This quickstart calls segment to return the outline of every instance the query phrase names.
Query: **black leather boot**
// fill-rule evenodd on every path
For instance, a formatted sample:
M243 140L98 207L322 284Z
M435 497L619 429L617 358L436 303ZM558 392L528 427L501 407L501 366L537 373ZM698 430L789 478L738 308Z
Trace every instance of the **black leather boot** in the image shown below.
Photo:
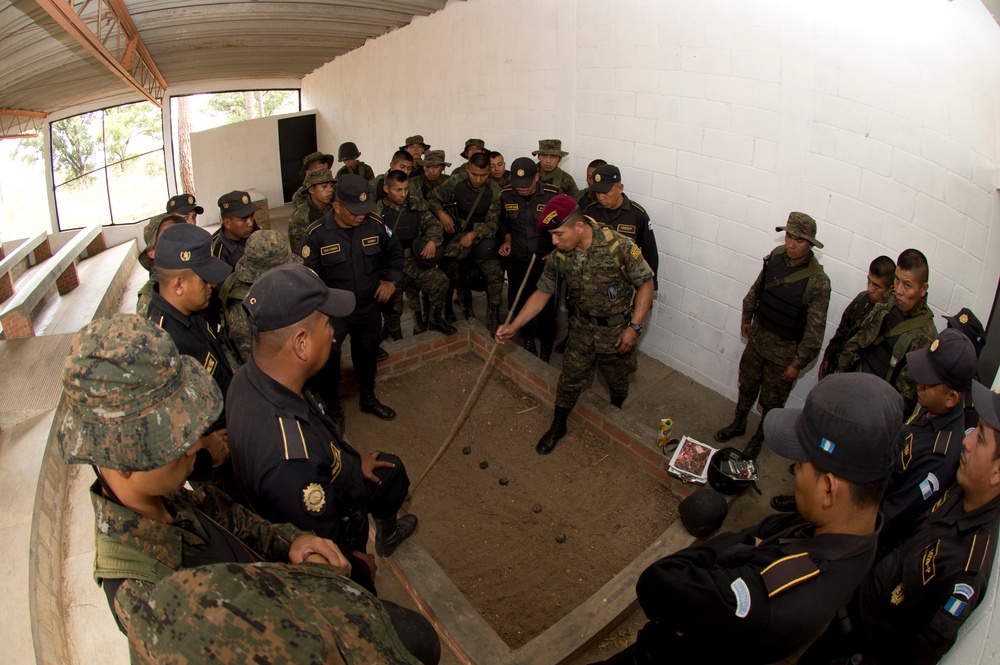
M425 332L427 329L427 323L422 310L419 306L413 312L413 334L416 335Z
M561 438L567 433L567 419L572 409L566 407L556 406L554 412L554 417L549 429L541 438L536 446L536 451L540 454L546 455L552 452Z
M797 512L797 504L794 495L778 495L771 498L770 504L773 509L779 512L788 512L792 513Z
M496 334L496 332L499 326L499 305L488 307L488 313L486 325L487 329L491 336Z
M369 413L375 415L379 418L385 420L392 420L396 418L396 412L391 408L381 403L373 393L362 393L359 402L360 410L365 413Z
M454 323L458 320L453 306L455 289L449 288L446 294L444 309L444 316L446 321L450 323Z
M414 532L418 524L418 518L410 513L399 517L394 517L383 520L375 519L376 543L376 553L381 557L386 558L391 557L398 546Z
M756 459L761 451L765 440L763 429L763 416L757 429L747 444L743 451L744 458L749 459Z
M616 393L612 392L610 395L610 401L613 406L620 408L622 408L623 403L627 397L627 393Z
M747 421L749 410L737 410L733 422L717 431L715 435L716 441L725 442L735 437L745 434Z
M523 341L523 348L527 351L533 355L537 355L537 349L536 344L534 339L526 338Z
M433 331L439 332L447 336L453 335L457 333L457 327L448 322L440 307L431 307L427 324L429 329Z
M473 319L473 313L472 292L468 289L460 289L460 306L464 319L467 321Z
M553 348L551 344L546 344L543 342L540 347L539 358L544 362L549 363Z

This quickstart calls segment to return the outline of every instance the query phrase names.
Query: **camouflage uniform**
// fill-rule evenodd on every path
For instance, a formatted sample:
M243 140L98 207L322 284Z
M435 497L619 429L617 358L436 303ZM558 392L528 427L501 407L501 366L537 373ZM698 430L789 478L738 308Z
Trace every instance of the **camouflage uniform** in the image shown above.
M157 238L161 224L167 215L156 215L144 226L143 235L145 247L139 254L138 261L148 272L150 279L138 290L137 297L136 313L145 318L154 290L154 286L157 282L158 278L153 258L148 255L147 251L155 248Z
M446 161L445 151L441 150L434 150L432 151L427 151L422 158L418 161L421 168L419 174L415 171L411 173L409 181L410 185L410 195L416 195L425 200L429 200L429 195L432 189L445 182L449 179L449 175L442 172L437 182L431 183L427 180L426 175L422 167L425 166L439 166L450 167L451 163Z
M636 369L636 349L624 355L617 353L615 345L620 334L630 322L636 288L653 279L652 271L642 258L641 251L631 241L585 216L584 221L594 231L591 247L566 253L557 250L552 252L537 283L537 291L554 295L558 292L557 279L565 280L570 310L570 332L556 394L555 406L571 409L593 375L595 363L607 382L612 396L628 394L628 376ZM616 262L624 259L624 267L620 270ZM619 250L611 249L616 241Z
M358 161L353 169L345 165L338 170L335 177L338 179L342 176L348 174L354 174L359 175L367 181L372 181L375 177L373 169L368 165L362 161Z
M499 181L490 176L490 179L498 185L502 189L510 186L511 174L510 170L505 170Z
M306 229L313 222L321 219L331 207L331 203L322 208L316 205L308 191L309 187L316 185L335 182L333 176L329 169L322 168L311 171L305 178L303 187L306 191L306 199L304 203L298 205L289 219L287 230L289 245L296 253L301 245L301 241Z
M472 190L468 183L468 177L464 175L454 176L431 192L429 203L431 211L436 212L444 209L445 205L456 203L457 207L452 214L457 232L447 242L445 253L446 262L444 268L453 287L462 281L461 270L471 262L478 267L486 282L488 306L492 312L498 311L501 304L503 279L503 269L497 253L490 258L475 258L476 246L468 253L462 252L457 245L464 231L475 230L478 236L477 245L487 239L495 239L499 231L500 189L493 180L487 180L482 198L476 203L479 190ZM463 226L471 210L472 214L468 226Z
M324 163L326 169L331 169L334 162L333 155L324 153L317 151L310 154L303 158L302 168L300 170L299 177L304 180L308 174L305 169L312 163L318 161ZM308 202L310 198L307 185L303 184L294 194L291 201L293 206L293 210Z
M247 316L242 304L247 292L252 284L264 273L272 268L290 263L303 263L302 257L292 253L287 240L279 231L263 230L254 234L248 239L246 253L238 262L234 271L220 287L220 299L223 304L223 325L219 335L230 359L230 363L235 371L251 357L252 339L247 320Z
M891 289L883 297L864 320L855 334L845 343L839 360L838 371L849 371L853 369L875 373L890 381L904 399L907 416L912 411L916 403L917 386L904 359L906 353L928 347L938 335L926 297L908 314L902 314L896 305L896 294ZM886 339L887 333L902 322L920 318L925 319L925 324L901 335ZM873 366L874 357L884 354L892 356L886 360L887 367L878 372ZM898 344L904 335L910 339L908 344Z
M256 565L224 564L189 569L172 575L160 582L148 596L135 603L131 611L133 629L129 636L133 662L154 665L166 663L217 663L221 665L242 665L251 661L276 665L298 663L417 665L418 661L411 656L397 634L386 608L374 597L323 565L260 564Z
M557 165L550 173L545 174L539 160L538 167L540 178L540 182L553 185L575 200L579 199L580 191L574 179ZM545 155L551 155L563 158L569 154L561 149L561 140L555 139L539 140L539 149L532 152L532 156Z
M837 372L840 355L847 340L854 336L863 321L872 310L874 305L868 296L868 291L864 290L857 295L845 309L835 334L831 337L824 352L823 361L828 363L828 372Z

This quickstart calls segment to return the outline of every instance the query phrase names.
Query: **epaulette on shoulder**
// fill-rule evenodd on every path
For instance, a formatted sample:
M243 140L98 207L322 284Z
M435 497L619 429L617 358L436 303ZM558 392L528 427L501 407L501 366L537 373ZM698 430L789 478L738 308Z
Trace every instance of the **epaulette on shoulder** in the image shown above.
M316 229L323 226L322 220L318 220L310 224L305 231L305 235L308 235Z
M821 573L808 552L801 552L777 560L761 571L761 576L769 597L773 597Z
M506 192L510 192L514 191L514 189L512 185L508 184L507 186L502 187L501 191L502 193Z
M630 200L632 206L644 214L648 214L647 213L644 207L635 201L631 199Z
M382 216L377 212L373 210L370 214L369 212L369 217L380 223L382 222Z
M548 193L554 193L558 194L561 190L557 187L547 182L542 183L542 191Z
M277 419L282 438L283 453L286 460L296 460L309 459L308 451L301 427L295 417L291 416L283 417L278 415Z

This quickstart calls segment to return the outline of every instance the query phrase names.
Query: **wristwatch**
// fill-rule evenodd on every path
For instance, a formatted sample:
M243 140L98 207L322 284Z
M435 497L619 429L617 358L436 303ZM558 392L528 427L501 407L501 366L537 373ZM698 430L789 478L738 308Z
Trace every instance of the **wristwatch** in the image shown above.
M628 325L628 327L635 331L637 335L641 335L643 328L641 324L630 322Z

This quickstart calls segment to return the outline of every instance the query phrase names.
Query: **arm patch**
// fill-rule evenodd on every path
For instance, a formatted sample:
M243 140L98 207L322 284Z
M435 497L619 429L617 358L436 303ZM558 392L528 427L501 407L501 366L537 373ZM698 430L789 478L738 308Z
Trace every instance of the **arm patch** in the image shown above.
M773 597L813 577L818 576L820 572L807 551L779 559L768 566L761 572L761 576L768 593L768 597Z

